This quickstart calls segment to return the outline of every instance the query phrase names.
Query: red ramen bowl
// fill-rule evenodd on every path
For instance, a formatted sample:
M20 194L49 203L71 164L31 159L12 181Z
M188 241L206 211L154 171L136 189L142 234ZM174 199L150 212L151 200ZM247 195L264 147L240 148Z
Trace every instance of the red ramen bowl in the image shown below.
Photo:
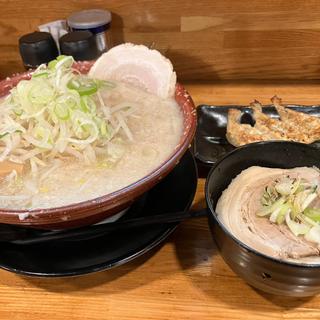
M182 111L183 117L183 133L179 143L172 154L161 165L146 176L139 180L119 190L94 199L65 206L42 209L24 210L14 210L0 209L0 223L12 224L37 228L54 229L61 229L77 227L88 225L99 222L116 214L131 204L138 197L150 189L172 170L189 147L195 133L196 125L196 113L195 106L190 96L181 84L176 84L175 98ZM31 71L26 73L15 75L0 82L0 97L7 95L12 88L17 85L20 80L31 78ZM75 65L83 73L87 73L92 66L92 62L82 62Z

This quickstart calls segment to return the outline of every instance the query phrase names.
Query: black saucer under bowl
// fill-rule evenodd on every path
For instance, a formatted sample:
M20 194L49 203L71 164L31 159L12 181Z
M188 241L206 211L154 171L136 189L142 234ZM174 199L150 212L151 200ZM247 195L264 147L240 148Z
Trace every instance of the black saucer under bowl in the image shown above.
M29 245L20 245L9 243L0 243L0 268L17 273L32 276L54 277L63 276L72 276L104 270L121 265L147 252L163 241L176 228L177 223L153 225L110 233L106 235L80 241L61 241ZM195 194L197 183L197 171L194 159L189 150L183 157L173 171L157 185L138 200L120 220L131 218L185 210L189 209Z

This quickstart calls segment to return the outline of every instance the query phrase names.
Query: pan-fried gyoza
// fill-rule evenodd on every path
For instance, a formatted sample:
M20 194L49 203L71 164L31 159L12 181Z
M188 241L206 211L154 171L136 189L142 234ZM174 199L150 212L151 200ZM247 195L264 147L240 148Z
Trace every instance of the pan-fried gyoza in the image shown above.
M280 140L295 141L305 143L311 143L320 139L320 120L318 117L292 110L281 105L281 100L277 97L273 97L272 102L279 115L279 119L272 118L262 112L262 106L256 99L253 103L249 104L253 111L253 117L255 121L254 126L240 123L241 111L236 109L230 109L228 115L227 133L226 136L230 143L235 146L239 146L259 141Z

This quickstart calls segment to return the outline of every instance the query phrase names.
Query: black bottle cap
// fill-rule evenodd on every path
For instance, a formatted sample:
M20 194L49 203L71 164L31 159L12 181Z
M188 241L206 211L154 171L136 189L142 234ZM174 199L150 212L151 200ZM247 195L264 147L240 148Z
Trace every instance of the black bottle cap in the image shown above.
M97 58L99 54L97 47L95 36L89 31L75 31L66 34L59 39L61 54L67 55L71 55L76 61L93 60Z
M47 32L32 32L34 33L27 34L23 36L19 39L19 46L20 52L23 62L26 67L36 67L43 63L47 63L52 60L56 58L59 54L58 49L54 40L51 34Z

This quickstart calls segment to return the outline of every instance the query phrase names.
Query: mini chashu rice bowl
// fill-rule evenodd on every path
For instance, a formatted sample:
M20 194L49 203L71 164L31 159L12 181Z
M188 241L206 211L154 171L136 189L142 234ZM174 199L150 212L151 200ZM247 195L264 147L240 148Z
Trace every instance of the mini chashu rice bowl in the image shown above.
M319 149L313 146L300 143L281 141L269 141L249 144L238 148L230 152L213 166L208 175L205 188L206 200L209 210L209 222L211 234L219 252L224 260L235 273L250 285L261 290L269 293L283 296L300 297L311 296L320 293L320 280L319 276L320 264L310 263L298 263L273 257L258 251L253 247L249 246L231 232L219 218L215 210L217 203L223 192L241 172L252 166L288 169L302 167L320 167Z
M291 169L281 169L253 166L246 169L233 179L228 188L224 190L218 201L216 208L217 217L234 237L258 252L280 260L296 263L320 264L320 225L308 217L315 217L309 214L310 206L318 211L320 207L319 191L320 183L320 174L318 168L302 167ZM297 218L295 222L291 217L297 207L301 212L296 212ZM307 212L310 216L305 216L302 212ZM281 194L275 190L280 190Z
M168 158L158 167L152 170L149 174L130 185L108 194L94 199L65 206L56 208L47 208L31 210L2 210L0 213L0 221L6 223L11 223L28 225L51 228L52 227L57 228L71 227L94 223L114 214L127 206L138 196L150 188L171 170L189 146L195 130L195 117L194 106L190 98L181 85L175 86L175 73L173 72L171 63L154 50L150 50L143 46L136 46L126 44L115 48L99 59L90 73L91 77L96 78L95 72L98 70L97 65L107 70L109 67L105 63L108 59L108 54L111 58L114 53L122 52L121 59L118 63L122 78L125 74L125 69L129 70L132 74L127 74L130 84L139 83L139 77L143 77L143 73L137 74L139 63L143 64L147 60L149 52L155 64L155 55L161 63L159 68L150 64L146 63L148 67L143 69L147 76L147 80L144 79L142 87L146 90L163 98L175 93L175 98L182 111L183 123L183 131L179 142ZM2 82L0 86L0 91L3 95L21 79L31 77L27 74ZM114 67L117 62L113 60L113 65L112 73L105 72L103 76L99 75L100 79L106 77L113 79L117 73ZM84 73L91 67L91 63L82 63L77 66ZM159 79L159 73L161 69L165 71L165 76L162 82ZM137 60L136 54L137 48L139 54L145 52L141 60ZM132 72L131 64L135 60L135 68ZM165 61L168 70L164 69L163 61ZM129 61L122 63L126 56ZM126 79L122 79L116 78L121 81L126 82ZM148 89L148 83L152 84ZM157 80L152 81L153 77Z

